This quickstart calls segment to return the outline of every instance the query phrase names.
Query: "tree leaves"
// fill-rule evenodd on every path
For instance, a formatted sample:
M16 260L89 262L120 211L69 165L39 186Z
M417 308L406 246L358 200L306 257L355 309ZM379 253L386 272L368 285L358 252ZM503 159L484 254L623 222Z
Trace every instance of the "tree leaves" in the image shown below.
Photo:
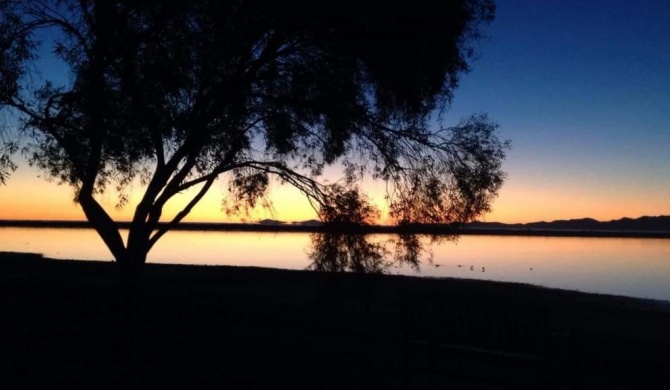
M55 178L73 186L85 212L101 224L111 224L91 197L113 187L120 193L119 206L128 202L123 190L139 179L147 186L133 217L130 243L149 248L150 234L158 226L165 203L176 194L200 185L205 193L219 176L227 180L229 192L225 210L242 213L260 202L269 207L267 195L271 176L298 188L312 201L325 222L361 224L374 222L377 214L355 185L369 176L388 182L391 215L399 222L451 223L468 221L488 210L504 179L501 165L508 145L495 136L496 125L484 116L472 116L453 128L433 130L429 115L448 106L461 75L465 72L481 27L493 19L494 7L490 0L427 1L380 5L375 1L313 2L304 0L225 2L202 0L183 2L142 1L0 0L0 107L11 108L23 116L22 130L30 139L31 162ZM53 52L68 65L73 81L35 85L27 71L34 63L37 47L32 34L39 28L53 33ZM324 186L320 177L325 167L341 162L348 187ZM205 194L199 190L169 226L179 222ZM114 227L110 225L98 232L110 232Z
M0 149L0 184L5 185L8 178L17 168L16 164L11 160L10 156L18 150L17 144L13 143L5 143Z

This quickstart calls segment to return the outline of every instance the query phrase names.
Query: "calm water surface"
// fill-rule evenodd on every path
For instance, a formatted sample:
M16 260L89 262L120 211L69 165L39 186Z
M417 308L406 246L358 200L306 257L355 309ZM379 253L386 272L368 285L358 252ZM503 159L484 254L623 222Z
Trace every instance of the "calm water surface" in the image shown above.
M576 290L665 300L670 301L670 239L599 238L497 236L463 236L456 242L444 242L432 246L433 258L432 264L424 257L419 270L406 266L391 267L389 273L435 277L451 277L518 282ZM257 266L292 269L304 269L310 265L308 254L311 249L310 233L284 233L173 231L162 238L150 253L148 261L155 263ZM92 229L0 228L0 251L12 251L41 253L50 258L111 261L111 256L101 240ZM372 241L385 242L390 236L376 235L371 237Z

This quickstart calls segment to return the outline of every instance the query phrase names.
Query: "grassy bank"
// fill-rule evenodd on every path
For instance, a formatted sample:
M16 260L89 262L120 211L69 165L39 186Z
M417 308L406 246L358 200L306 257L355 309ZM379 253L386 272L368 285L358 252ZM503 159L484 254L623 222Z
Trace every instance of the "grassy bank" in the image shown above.
M114 264L43 259L38 255L0 253L0 306L3 318L0 333L0 383L2 388L32 388L61 385L97 388L153 388L186 384L212 388L393 389L443 387L450 383L460 388L519 388L519 382L487 378L485 357L458 356L459 361L469 358L461 371L469 375L444 374L440 363L424 371L426 351L412 349L412 340L433 332L439 341L449 329L466 343L493 341L496 350L523 349L530 345L510 345L509 340L523 344L517 333L559 335L560 364L553 364L546 383L571 388L668 388L663 374L670 344L670 311L665 303L534 287L520 284L394 276L336 274L243 267L148 265L143 283L132 292L119 284Z

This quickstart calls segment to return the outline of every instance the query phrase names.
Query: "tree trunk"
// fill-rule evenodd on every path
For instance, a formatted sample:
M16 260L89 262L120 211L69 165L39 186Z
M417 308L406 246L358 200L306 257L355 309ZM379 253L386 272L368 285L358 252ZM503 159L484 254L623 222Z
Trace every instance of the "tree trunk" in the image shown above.
M122 257L117 260L121 270L121 276L123 280L132 283L136 283L140 281L142 276L147 255L150 247L149 242L150 230L144 221L136 219L132 223L130 227L127 244Z
M134 289L139 283L141 279L148 252L150 248L149 241L150 230L144 221L134 221L131 225L127 245L125 245L118 229L116 225L106 212L92 196L88 193L80 193L78 200L87 218L110 250L117 263L122 284L130 289Z
M116 259L117 263L119 267L120 277L123 285L129 289L136 289L142 278L147 255L146 246L142 247L138 247L137 245L134 245L126 249L122 257Z

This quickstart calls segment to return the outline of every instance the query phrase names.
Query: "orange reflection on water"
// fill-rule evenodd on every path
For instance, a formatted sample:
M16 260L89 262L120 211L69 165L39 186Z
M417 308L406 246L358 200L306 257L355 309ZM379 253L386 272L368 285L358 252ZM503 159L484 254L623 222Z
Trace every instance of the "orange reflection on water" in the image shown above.
M50 258L67 259L112 260L112 257L104 243L94 230L90 229L52 229L22 228L0 227L0 251L40 253Z
M305 268L306 251L310 243L309 235L302 233L281 233L235 232L190 231L173 231L164 236L151 251L148 261L164 263L183 264L236 265L242 266L259 265L266 267L301 269Z
M603 238L496 236L463 236L456 242L445 242L433 246L434 262L430 264L424 260L419 273L410 267L391 268L391 272L411 275L466 278L518 282L576 290L670 300L670 239ZM305 233L212 232L187 231L173 231L162 237L147 257L150 262L165 263L254 266L294 269L304 269L309 265L310 235ZM36 252L52 258L111 260L112 257L102 241L92 229L0 228L0 251ZM376 235L369 238L377 243L386 241L393 236Z

